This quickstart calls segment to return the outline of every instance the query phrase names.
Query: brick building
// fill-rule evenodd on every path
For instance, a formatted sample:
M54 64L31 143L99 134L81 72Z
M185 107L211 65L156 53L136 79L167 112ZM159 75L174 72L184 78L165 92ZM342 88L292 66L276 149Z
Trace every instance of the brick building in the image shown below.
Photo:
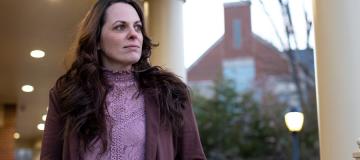
M213 81L221 77L233 80L236 85L236 89L240 92L248 90L258 90L260 94L265 89L271 90L273 92L277 93L279 92L293 90L294 86L290 81L290 69L287 61L285 55L271 44L252 33L251 26L250 2L244 1L243 2L229 3L224 5L225 17L225 34L212 46L194 63L188 68L187 73L188 81L190 86L206 96L210 96L211 92L208 91L209 86L213 85Z

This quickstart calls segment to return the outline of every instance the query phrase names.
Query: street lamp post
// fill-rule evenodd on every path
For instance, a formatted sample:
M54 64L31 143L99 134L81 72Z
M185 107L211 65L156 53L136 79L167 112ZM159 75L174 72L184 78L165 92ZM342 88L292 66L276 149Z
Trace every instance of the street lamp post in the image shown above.
M285 122L287 127L291 133L292 139L293 150L292 159L295 160L299 160L300 158L300 148L299 141L298 132L300 132L302 128L304 120L304 116L299 107L290 107L288 112L285 115Z

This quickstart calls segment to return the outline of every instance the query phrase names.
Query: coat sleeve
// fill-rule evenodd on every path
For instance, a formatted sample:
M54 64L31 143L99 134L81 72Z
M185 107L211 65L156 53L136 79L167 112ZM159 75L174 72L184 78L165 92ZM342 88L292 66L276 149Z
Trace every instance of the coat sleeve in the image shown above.
M45 124L45 128L43 136L40 159L43 160L61 160L62 158L62 152L63 144L62 131L64 123L61 120L59 108L56 95L54 89L51 89L49 95L49 103L47 116Z
M180 137L179 141L180 147L179 145L180 152L179 159L184 160L206 160L206 159L202 146L196 121L194 113L192 109L191 103L187 103L189 104L185 106L183 114L184 119L184 123L182 131L182 135Z

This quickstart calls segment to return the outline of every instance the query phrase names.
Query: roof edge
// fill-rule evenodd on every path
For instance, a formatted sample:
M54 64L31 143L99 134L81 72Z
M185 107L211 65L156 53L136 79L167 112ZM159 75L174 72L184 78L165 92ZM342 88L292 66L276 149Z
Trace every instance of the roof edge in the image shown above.
M199 61L209 53L209 51L213 49L217 46L222 42L223 42L224 38L224 34L212 45L199 57L198 57L196 61L189 66L186 70L188 71L190 70L199 63Z

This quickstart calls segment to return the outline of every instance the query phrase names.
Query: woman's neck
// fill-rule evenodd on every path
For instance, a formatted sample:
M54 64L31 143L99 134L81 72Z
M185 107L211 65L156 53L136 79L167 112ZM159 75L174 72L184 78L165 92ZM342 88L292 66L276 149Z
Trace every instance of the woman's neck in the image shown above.
M113 64L110 63L104 63L103 68L104 68L111 71L116 72L130 71L132 70L132 66L130 65Z
M112 60L105 56L102 57L103 68L107 68L105 69L110 70L114 72L131 71L132 69L132 64L128 63L120 63L117 61Z

